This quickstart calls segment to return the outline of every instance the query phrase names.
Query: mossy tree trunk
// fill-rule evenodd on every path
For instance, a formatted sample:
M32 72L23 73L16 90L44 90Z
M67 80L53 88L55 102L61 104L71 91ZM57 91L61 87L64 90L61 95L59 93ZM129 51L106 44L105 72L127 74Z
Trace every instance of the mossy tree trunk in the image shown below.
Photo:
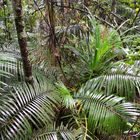
M24 24L23 16L22 5L21 0L12 0L12 4L14 12L15 20L16 29L17 33L18 41L20 49L22 59L23 63L24 74L25 76L25 81L31 84L33 83L32 72L32 68L28 58L27 42L27 40Z

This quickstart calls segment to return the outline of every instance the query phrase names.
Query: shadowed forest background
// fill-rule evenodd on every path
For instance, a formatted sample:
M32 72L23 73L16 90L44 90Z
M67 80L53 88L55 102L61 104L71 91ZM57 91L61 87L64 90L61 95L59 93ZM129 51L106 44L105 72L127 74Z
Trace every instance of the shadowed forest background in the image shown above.
M0 140L140 140L140 0L0 0Z

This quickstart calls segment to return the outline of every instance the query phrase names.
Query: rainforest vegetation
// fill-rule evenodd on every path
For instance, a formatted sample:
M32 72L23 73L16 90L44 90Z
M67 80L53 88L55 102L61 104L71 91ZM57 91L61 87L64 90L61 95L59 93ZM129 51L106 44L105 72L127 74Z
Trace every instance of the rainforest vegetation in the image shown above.
M140 140L140 0L0 0L0 140Z

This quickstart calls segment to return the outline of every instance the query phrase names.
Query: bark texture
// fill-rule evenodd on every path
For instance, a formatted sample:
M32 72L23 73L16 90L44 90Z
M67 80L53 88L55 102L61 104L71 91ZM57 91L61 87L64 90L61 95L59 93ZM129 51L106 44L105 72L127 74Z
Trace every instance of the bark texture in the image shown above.
M22 59L23 63L23 67L25 76L25 81L31 84L33 82L32 73L32 68L28 58L27 42L27 40L24 24L23 16L22 5L21 0L12 0L12 4L14 12L15 20L16 29L18 38L18 41L20 49Z

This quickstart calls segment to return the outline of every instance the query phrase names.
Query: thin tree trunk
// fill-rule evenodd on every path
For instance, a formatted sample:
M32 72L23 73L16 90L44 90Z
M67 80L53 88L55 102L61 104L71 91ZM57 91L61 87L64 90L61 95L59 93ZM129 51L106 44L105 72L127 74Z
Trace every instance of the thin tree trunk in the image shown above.
M22 5L21 0L12 0L12 2L15 18L16 32L17 30L18 41L20 49L22 59L23 63L23 67L25 76L25 81L31 84L33 83L32 72L32 68L28 58L27 42L27 39L24 25L23 16Z
M55 15L54 6L54 2L49 0L47 0L46 3L46 9L47 7L46 12L47 14L45 15L48 15L49 26L50 34L49 43L49 47L52 59L52 65L56 66L58 64L59 54L58 48L56 46L56 42L55 27Z

